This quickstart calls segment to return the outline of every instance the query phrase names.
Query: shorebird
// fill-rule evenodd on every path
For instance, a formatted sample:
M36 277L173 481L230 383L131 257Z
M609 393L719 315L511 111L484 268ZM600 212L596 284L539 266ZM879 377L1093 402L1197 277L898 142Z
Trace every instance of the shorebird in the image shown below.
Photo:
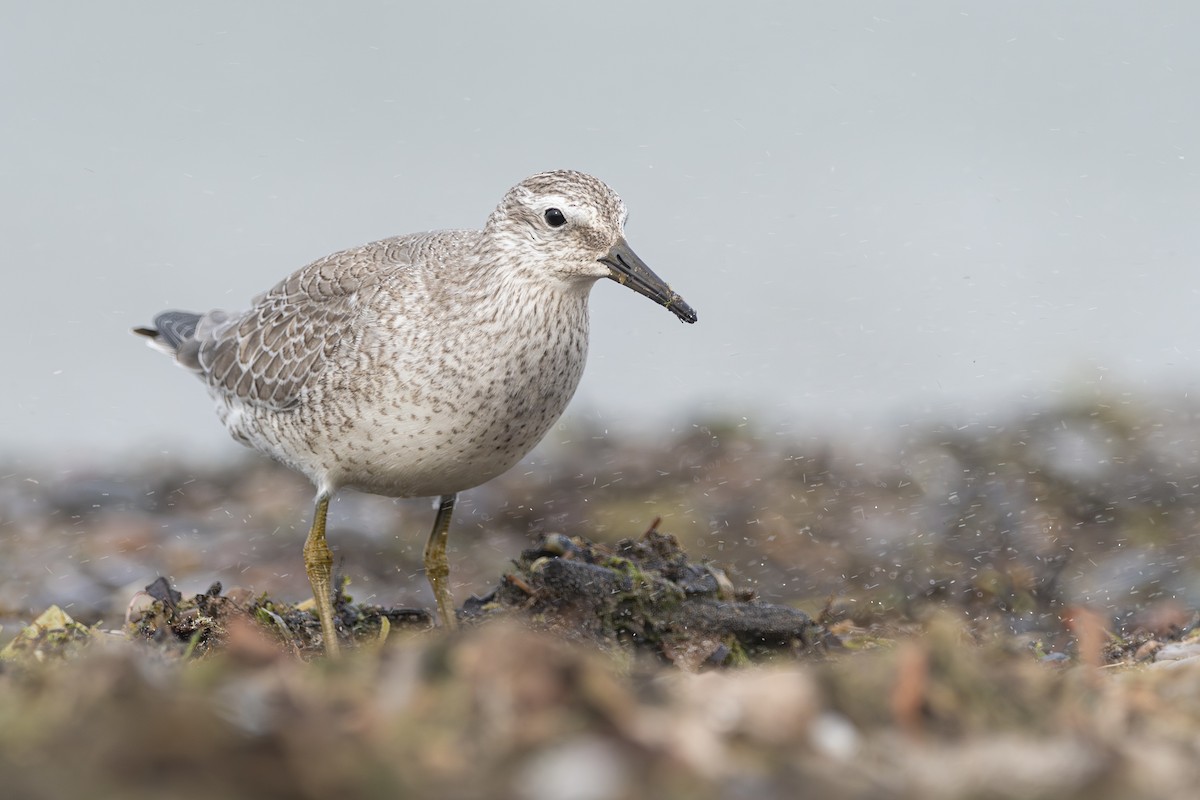
M585 365L589 328L587 299L595 282L607 277L661 304L686 323L695 323L697 314L632 251L625 238L626 207L616 193L600 180L580 172L562 170L533 175L509 190L481 230L445 230L393 237L329 255L301 269L252 300L250 309L238 313L166 311L155 316L153 326L133 329L205 382L222 422L236 440L306 475L316 487L315 510L303 553L328 655L338 654L338 639L331 599L332 554L325 539L328 502L339 489L351 488L391 497L438 497L435 521L424 551L424 565L444 628L456 627L456 613L448 584L447 537L457 493L488 481L512 467L541 440L573 396Z

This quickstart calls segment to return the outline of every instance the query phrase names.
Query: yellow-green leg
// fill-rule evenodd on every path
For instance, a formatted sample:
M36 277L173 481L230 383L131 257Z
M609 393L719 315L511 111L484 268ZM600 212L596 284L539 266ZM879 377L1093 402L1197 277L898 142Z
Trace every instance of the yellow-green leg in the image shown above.
M331 580L333 557L326 541L326 520L330 496L323 491L317 498L312 525L303 550L306 572L311 585L321 625L326 654L331 657L337 657L339 653L339 644L333 616L333 608L331 600Z
M435 596L442 625L446 630L453 631L458 627L455 609L448 583L449 569L446 553L449 526L456 499L454 494L440 496L435 522L424 551L424 564L426 575Z

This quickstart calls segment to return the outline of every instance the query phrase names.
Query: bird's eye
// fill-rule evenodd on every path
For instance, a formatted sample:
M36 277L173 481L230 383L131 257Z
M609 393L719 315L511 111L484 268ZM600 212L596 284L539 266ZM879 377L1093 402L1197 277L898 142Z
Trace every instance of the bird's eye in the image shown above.
M564 226L567 221L565 216L561 210L557 208L550 208L545 211L544 216L547 223L552 227L556 228Z

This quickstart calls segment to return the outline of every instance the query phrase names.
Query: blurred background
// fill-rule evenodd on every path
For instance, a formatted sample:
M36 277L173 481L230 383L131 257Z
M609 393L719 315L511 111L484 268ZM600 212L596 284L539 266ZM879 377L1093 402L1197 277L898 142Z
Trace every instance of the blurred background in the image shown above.
M727 560L768 597L804 603L851 586L880 602L946 592L1018 614L1076 601L1144 611L1149 601L1194 603L1197 345L1197 164L1200 6L1179 3L935 4L901 9L891 4L417 4L6 4L0 34L0 253L5 273L4 390L0 392L0 617L57 602L112 620L124 597L162 571L196 592L217 578L304 595L299 549L310 508L304 481L272 470L226 437L201 386L128 334L163 308L238 308L291 271L331 251L411 230L479 226L508 187L535 171L566 166L598 174L626 199L630 244L699 311L695 327L606 281L593 292L593 350L580 392L561 424L521 468L465 497L452 542L461 592L483 589L532 529L633 536L657 514L703 555ZM431 512L424 503L347 495L334 510L341 566L380 600L426 602L418 557Z

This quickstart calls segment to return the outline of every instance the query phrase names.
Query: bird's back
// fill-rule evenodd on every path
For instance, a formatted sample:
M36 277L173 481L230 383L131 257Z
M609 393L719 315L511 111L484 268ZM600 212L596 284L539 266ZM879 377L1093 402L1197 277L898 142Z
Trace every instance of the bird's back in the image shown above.
M156 315L154 328L138 328L136 332L152 337L152 345L173 355L179 365L197 374L215 395L280 411L295 407L305 390L329 367L336 352L371 308L383 288L399 286L404 295L404 284L421 282L432 261L444 269L452 269L479 236L475 231L440 231L388 238L326 256L302 268L252 300L249 308L238 313L214 310L201 314L171 310Z

